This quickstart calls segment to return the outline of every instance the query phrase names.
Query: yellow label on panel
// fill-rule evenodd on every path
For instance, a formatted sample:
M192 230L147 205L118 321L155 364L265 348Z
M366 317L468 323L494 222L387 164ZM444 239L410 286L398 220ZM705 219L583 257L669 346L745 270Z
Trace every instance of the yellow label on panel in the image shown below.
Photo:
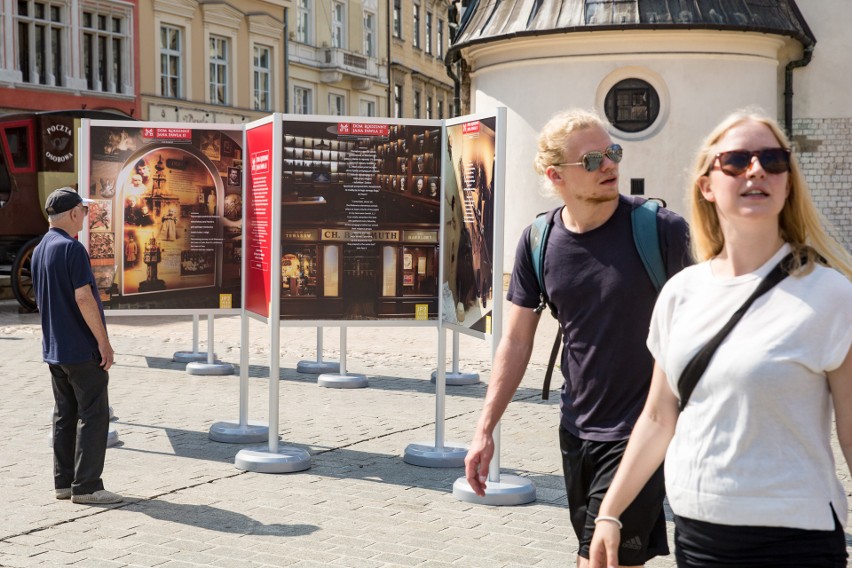
M492 333L492 318L489 314L487 317L486 315L485 328L485 333L490 334Z
M428 304L415 304L415 320L428 320Z
M220 294L219 297L220 309L232 309L232 294Z

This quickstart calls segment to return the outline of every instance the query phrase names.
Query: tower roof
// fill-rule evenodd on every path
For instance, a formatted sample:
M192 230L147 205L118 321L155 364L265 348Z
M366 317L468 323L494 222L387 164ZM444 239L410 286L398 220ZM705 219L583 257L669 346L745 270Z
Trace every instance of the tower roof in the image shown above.
M801 42L804 47L811 47L817 42L794 0L472 0L464 14L450 53L475 44L511 39L516 37L603 30L647 29L651 30L692 29L703 29L766 33L792 37Z

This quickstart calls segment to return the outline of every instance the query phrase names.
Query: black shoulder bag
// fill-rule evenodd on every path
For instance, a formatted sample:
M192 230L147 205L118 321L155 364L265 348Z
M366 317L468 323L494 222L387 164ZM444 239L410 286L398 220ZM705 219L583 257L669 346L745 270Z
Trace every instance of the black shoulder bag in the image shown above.
M696 353L683 370L678 382L678 388L680 399L679 409L683 410L699 380L705 371L717 349L753 303L757 299L789 275L790 268L794 255L790 253L782 259L762 281L751 295L733 315L721 330L700 350ZM806 257L802 256L802 263L806 262Z

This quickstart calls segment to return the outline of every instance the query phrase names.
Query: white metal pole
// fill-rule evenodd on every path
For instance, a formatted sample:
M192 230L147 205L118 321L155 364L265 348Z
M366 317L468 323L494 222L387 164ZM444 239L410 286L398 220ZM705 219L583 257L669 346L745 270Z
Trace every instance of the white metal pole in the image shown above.
M248 426L248 385L249 363L248 347L249 345L249 326L250 320L246 315L245 308L241 312L240 365L239 411L239 424L242 429Z
M346 326L341 324L340 333L340 364L339 375L346 375Z
M440 325L438 328L438 363L436 381L436 425L435 429L436 435L435 447L439 450L444 449L445 439L445 405L446 383L446 332Z
M279 351L280 347L280 317L274 308L272 316L276 319L270 318L269 324L271 333L270 342L269 413L269 452L272 454L278 454L279 410L279 379L280 355ZM278 303L277 299L272 302Z
M452 355L452 367L454 376L458 376L460 372L459 359L459 343L460 335L457 329L453 329L452 334L453 334Z
M215 363L214 350L214 317L212 313L209 313L208 316L208 353L207 362L211 365Z
M194 354L199 352L199 319L200 319L198 314L193 314L193 330L192 351Z

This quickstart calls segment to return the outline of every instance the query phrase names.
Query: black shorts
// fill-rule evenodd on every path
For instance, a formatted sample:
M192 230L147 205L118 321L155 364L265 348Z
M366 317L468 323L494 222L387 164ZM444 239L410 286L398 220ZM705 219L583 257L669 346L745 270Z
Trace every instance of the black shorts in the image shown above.
M779 527L734 526L716 524L675 516L675 555L679 568L705 568L714 567L737 568L767 567L788 568L847 568L847 556L844 532L835 514L835 530L821 531Z
M582 440L561 427L559 431L567 496L571 521L579 542L578 556L589 559L589 550L600 505L613 479L628 441L602 442ZM663 506L665 491L662 465L633 502L619 517L623 524L619 554L619 564L627 566L642 565L655 556L669 554Z

